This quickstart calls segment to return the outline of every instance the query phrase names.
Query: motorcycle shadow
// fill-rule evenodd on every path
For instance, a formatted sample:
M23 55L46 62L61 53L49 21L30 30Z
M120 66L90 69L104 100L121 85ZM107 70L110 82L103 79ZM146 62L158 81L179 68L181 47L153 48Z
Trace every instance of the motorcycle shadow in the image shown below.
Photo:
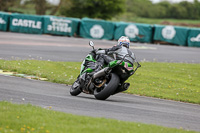
M126 99L117 99L117 96L116 98L117 94L116 96L112 96L105 100L101 100L95 99L96 98L92 95L87 95L89 94L85 95L83 94L81 95L75 97L77 97L85 99L94 100L102 102L106 102L119 103L123 103L136 104L140 104L138 102Z

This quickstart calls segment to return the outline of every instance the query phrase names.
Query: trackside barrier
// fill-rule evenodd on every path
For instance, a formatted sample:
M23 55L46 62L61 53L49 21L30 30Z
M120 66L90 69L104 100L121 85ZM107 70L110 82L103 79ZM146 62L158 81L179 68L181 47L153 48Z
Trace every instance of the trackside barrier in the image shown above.
M72 36L76 33L77 34L78 29L78 25L80 20L76 19L63 17L47 16L43 16L44 18L44 27L43 27L45 35L46 34L60 35L67 36Z
M86 18L84 18L81 20L79 32L81 37L85 38L102 39L112 40L113 38L115 28L115 24L111 22L102 20L97 20Z
M158 41L162 41L174 44L185 46L187 46L187 38L189 30L189 28L184 27L172 26L168 26L154 25L155 29L154 36L154 42L155 40Z
M79 35L79 31L81 19L77 18L75 18L67 17L67 19L71 20L73 22L72 25L72 33L74 36Z
M34 34L42 34L43 32L43 17L41 16L32 15L16 14L12 14L10 17L10 23L9 30L13 32L27 33Z
M0 31L7 31L24 33L37 34L44 34L42 33L48 34L68 36L75 36L79 35L84 38L103 39L111 40L113 39L117 40L119 37L124 35L129 37L131 41L137 42L141 42L150 43L153 41L160 41L179 45L184 46L196 47L200 47L200 28L192 28L173 26L156 25L140 24L136 23L114 22L84 18L82 19L65 17L47 16L30 15L18 14L17 13L11 14L4 12L0 12Z
M10 14L4 12L0 12L0 31L7 31L8 30L9 20Z
M114 34L114 39L117 40L122 36L128 36L130 40L130 41L139 42L151 43L153 38L153 27L150 25L146 24L130 23L121 22L117 22L116 24L115 22L116 28Z
M190 30L188 36L188 46L191 47L200 47L200 28L193 28L191 29Z

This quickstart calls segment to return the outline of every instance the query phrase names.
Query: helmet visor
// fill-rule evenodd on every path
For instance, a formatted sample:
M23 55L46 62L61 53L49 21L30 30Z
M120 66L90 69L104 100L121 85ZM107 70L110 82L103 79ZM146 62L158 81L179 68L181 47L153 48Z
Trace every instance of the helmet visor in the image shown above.
M129 42L120 42L120 47L122 45L128 48L129 48Z

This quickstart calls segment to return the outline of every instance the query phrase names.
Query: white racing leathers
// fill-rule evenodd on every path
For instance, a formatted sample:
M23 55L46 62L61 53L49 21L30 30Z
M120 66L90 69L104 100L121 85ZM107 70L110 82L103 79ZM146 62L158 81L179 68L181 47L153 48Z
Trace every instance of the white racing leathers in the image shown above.
M115 46L110 49L108 49L108 53L109 55L112 54L116 54L116 57L113 58L117 58L115 59L119 60L123 59L124 56L125 57L125 58L125 62L126 61L132 64L135 62L135 57L134 53L133 53L127 48L123 46ZM128 55L127 54L131 56L126 56L126 58L125 55Z

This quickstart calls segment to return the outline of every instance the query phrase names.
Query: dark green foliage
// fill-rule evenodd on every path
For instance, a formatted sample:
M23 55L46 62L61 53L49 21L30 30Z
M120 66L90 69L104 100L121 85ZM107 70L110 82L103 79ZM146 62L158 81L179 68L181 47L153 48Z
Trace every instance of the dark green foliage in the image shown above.
M197 0L194 1L193 3L185 1L178 3L170 3L166 1L154 4L149 0L127 0L126 3L127 9L127 13L131 13L133 17L134 16L149 18L165 18L184 19L200 19L200 2Z
M11 7L15 5L19 5L19 2L21 1L17 0L0 0L0 11L9 11L9 7Z
M0 11L17 12L21 13L36 14L42 15L43 14L59 15L64 16L81 18L86 17L93 18L110 19L115 18L118 20L132 20L127 18L156 18L163 19L167 18L178 19L187 19L200 20L200 1L196 0L192 3L192 2L183 1L179 3L170 3L165 1L158 3L153 3L149 0L60 0L60 3L57 5L52 5L45 0L31 0L25 1L25 3L21 5L19 0L0 0Z
M32 1L36 4L35 5L36 14L41 15L45 15L46 9L46 0L34 0Z
M66 6L61 7L60 12L60 14L65 16L72 17L84 18L83 17L95 18L110 19L114 16L125 11L125 0L71 0L70 3L71 6L69 7L64 7Z

